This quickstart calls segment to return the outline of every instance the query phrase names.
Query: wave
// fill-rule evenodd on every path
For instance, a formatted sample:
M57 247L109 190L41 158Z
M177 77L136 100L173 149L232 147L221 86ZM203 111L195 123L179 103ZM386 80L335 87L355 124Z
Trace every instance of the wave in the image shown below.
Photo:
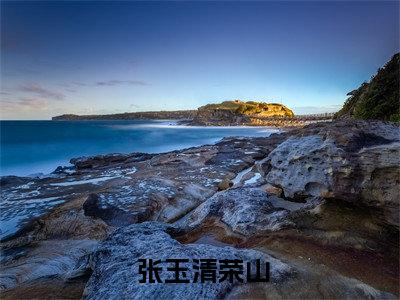
M276 128L272 127L260 126L197 126L185 125L174 123L168 123L156 124L149 123L145 124L129 124L121 125L123 124L106 125L107 127L114 128L120 130L127 130L148 128L165 129L192 129L211 130L215 129L226 130L226 129L233 130L238 130L249 129L254 130L258 129L262 132L280 132L283 130Z

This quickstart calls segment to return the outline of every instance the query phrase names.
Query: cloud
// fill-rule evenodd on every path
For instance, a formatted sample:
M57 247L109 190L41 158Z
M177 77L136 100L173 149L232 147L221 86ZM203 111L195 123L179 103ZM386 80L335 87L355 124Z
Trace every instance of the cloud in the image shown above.
M0 91L0 95L5 96L9 96L12 94L10 92L4 91Z
M109 80L107 81L102 81L96 82L96 85L99 86L111 86L122 85L126 84L129 85L137 85L144 86L149 84L143 81L133 80Z
M46 109L48 105L47 101L42 99L28 98L21 98L19 99L14 101L10 100L2 100L0 101L2 110L7 111L13 111L11 112L19 111L42 110Z
M40 86L39 84L34 83L32 84L28 84L20 86L19 90L24 92L31 93L35 94L35 95L45 99L59 100L63 100L65 97L64 93L49 90Z
M138 80L106 80L102 81L98 81L93 83L80 82L76 81L69 83L59 84L59 85L67 88L71 86L79 87L98 86L106 87L109 86L127 85L146 86L150 84L146 82Z
M87 84L82 82L75 82L77 81L73 82L70 84L77 86L87 86Z

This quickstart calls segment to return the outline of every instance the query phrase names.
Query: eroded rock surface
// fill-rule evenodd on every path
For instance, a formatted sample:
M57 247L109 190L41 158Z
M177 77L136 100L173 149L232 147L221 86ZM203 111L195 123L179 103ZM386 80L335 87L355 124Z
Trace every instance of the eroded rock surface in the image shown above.
M298 199L316 196L328 199L339 199L365 206L378 207L385 211L386 221L391 224L399 225L398 211L400 190L399 184L400 172L400 132L398 127L377 123L355 122L351 124L356 128L348 128L344 132L343 122L338 122L335 126L327 127L325 131L315 129L311 127L300 136L297 134L289 138L273 150L268 156L265 163L268 169L265 181L283 189L285 197Z
M262 138L226 138L215 144L159 154L112 154L71 160L75 167L61 167L49 176L1 178L1 225L2 267L0 281L4 295L10 298L59 297L68 292L75 298L113 298L114 294L124 298L167 297L173 295L177 298L247 298L284 299L300 297L313 298L351 298L380 299L398 296L399 218L399 153L400 133L398 127L388 123L357 121L338 121L331 123L320 123ZM203 258L208 256L251 259L262 256L271 262L273 280L268 284L166 285L137 283L137 261L141 258ZM289 247L297 256L290 255Z
M132 225L118 230L96 250L92 257L91 266L93 273L85 289L84 295L86 299L113 298L136 299L207 299L224 298L231 299L253 296L257 293L267 299L280 299L291 298L300 293L305 298L321 297L323 298L338 297L332 290L340 292L339 297L364 298L395 299L392 295L377 290L356 280L329 273L324 277L307 270L301 270L264 253L253 250L239 250L232 247L219 247L201 244L192 244L182 245L167 233L169 229L165 224L147 222L142 224ZM230 283L226 281L215 283L193 283L195 273L190 263L195 259L206 257L219 260L226 259L237 259L254 263L256 259L270 263L270 283L253 283L241 284L237 281ZM139 283L142 277L137 271L140 259L154 258L163 260L173 258L189 259L189 263L181 265L188 268L185 279L187 279L192 283L179 284ZM164 272L160 272L160 278L163 282L167 279L172 279L174 275L165 271L170 265L164 262L158 265L163 267ZM252 276L256 275L254 265L251 271ZM304 283L308 288L304 290ZM245 275L248 270L245 266Z
M278 230L282 228L293 227L294 223L289 220L288 215L289 211L273 204L280 200L274 195L269 195L260 189L254 188L238 188L236 189L230 189L216 194L200 205L192 212L176 223L176 225L186 230L189 228L194 228L200 225L208 218L219 218L223 223L228 225L232 231L245 235Z
M313 196L321 196L329 197L333 186L333 173L344 167L346 163L344 156L344 151L336 146L333 140L329 139L325 140L319 135L313 135L302 137L291 137L282 143L270 153L268 157L271 168L266 176L266 180L271 184L283 187L284 195L289 198Z

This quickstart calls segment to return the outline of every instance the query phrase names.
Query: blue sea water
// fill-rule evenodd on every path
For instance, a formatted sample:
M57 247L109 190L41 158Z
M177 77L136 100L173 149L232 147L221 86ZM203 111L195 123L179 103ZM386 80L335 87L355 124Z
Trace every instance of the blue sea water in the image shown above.
M59 165L69 165L69 160L73 157L112 153L120 153L141 152L156 153L215 143L223 137L232 136L267 136L279 130L263 127L194 127L174 125L174 121L144 120L136 120L132 121L0 121L1 132L0 175L15 175L22 176L40 173L50 173Z

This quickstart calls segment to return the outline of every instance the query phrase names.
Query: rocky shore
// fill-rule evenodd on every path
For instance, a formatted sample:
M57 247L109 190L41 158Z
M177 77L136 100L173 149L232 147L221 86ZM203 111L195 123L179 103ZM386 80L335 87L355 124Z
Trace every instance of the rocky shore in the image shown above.
M395 299L399 297L399 261L400 129L392 123L373 121L338 120L334 122L321 122L262 138L226 138L215 144L158 154L133 153L128 155L116 154L71 159L72 167L59 167L54 173L42 178L8 176L1 178L1 244L2 250L0 284L2 298L19 299L29 298L144 299L250 298L275 299L307 298L312 299ZM250 261L258 258L270 262L270 282L264 283L145 284L139 283L138 260L145 258L163 259L176 257L191 259L209 257L217 259L234 258ZM188 271L188 279L195 275Z
M239 114L226 110L209 110L205 111L200 111L195 115L193 119L177 121L179 124L191 126L264 126L269 127L288 128L286 129L301 127L314 123L332 121L333 114L325 114L313 116L304 116L282 117L278 116L274 117L267 117L256 115L247 115Z

